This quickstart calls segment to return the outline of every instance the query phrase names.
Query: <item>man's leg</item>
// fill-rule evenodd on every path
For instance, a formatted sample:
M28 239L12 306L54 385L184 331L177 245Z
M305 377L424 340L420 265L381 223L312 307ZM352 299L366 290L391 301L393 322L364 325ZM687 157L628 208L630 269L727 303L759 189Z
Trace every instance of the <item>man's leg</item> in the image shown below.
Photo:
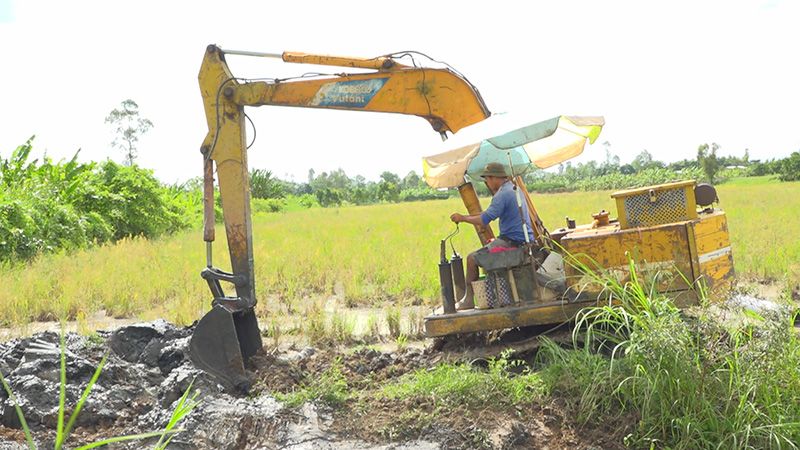
M472 282L478 280L479 274L478 266L475 259L475 252L468 254L467 259L465 296L456 303L456 310L463 310L474 308L474 294L472 286Z
M474 292L472 286L472 282L478 280L479 274L479 269L475 257L477 251L469 254L467 258L466 283L465 295L461 300L456 303L456 310L462 310L474 308ZM513 244L499 237L484 246L488 251L496 247L511 247Z

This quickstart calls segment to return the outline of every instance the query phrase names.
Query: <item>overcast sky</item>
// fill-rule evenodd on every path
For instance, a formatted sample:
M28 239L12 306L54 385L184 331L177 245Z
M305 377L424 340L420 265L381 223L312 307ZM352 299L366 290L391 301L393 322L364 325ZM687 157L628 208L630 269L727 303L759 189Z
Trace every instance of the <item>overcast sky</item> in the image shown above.
M800 95L797 47L800 42L800 2L773 0L750 1L478 2L458 1L340 2L79 1L0 0L0 27L2 106L0 110L0 155L6 156L33 134L35 151L58 159L70 157L81 147L81 160L122 159L121 153L109 145L115 136L103 118L125 99L132 98L155 127L140 140L138 162L169 183L201 175L200 145L207 130L196 76L207 44L215 43L224 48L270 52L291 51L368 57L405 50L416 50L451 64L475 84L492 112L525 112L533 122L560 115L603 115L607 123L596 145L587 148L582 158L603 159L605 140L625 163L645 148L665 162L694 157L699 144L718 142L721 154L741 155L747 147L753 159L784 157L800 148L797 124ZM250 108L258 138L248 154L251 167L272 170L277 176L303 181L311 167L318 173L339 168L374 179L386 169L403 175L411 170L421 172L421 157L446 149L437 134L420 118L395 115L273 107ZM228 60L234 75L245 77L289 76L321 68L233 56Z

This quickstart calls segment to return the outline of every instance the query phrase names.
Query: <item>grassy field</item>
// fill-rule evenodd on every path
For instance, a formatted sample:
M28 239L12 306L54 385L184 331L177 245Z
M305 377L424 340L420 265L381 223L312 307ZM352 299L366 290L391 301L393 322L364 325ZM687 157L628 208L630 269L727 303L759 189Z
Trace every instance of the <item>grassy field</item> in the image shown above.
M346 306L435 305L438 300L438 241L456 228L447 218L452 211L464 211L459 199L437 201L323 209L318 208L280 213L257 213L254 218L257 295L260 315L301 316L317 312L325 305L319 300L336 291ZM208 308L210 293L198 274L205 263L205 250L200 229L153 241L134 239L88 251L46 256L27 266L0 270L0 319L4 325L64 317L81 319L103 309L114 317L163 317L180 324L191 323ZM743 276L795 282L800 276L800 238L791 225L800 208L800 183L780 183L764 177L735 180L718 188L721 205L728 214L736 271ZM616 210L608 192L580 192L561 194L534 195L534 201L546 225L551 229L561 227L567 215L580 223L590 222L592 213L601 209ZM479 245L472 227L462 224L454 241L456 250L464 255ZM223 239L215 244L215 264L227 269L227 250ZM225 236L221 226L216 235Z
M800 278L800 236L793 227L800 209L800 182L779 182L766 177L755 177L734 180L719 187L718 191L722 206L727 212L735 265L740 274L759 278L781 280L786 279L795 284Z

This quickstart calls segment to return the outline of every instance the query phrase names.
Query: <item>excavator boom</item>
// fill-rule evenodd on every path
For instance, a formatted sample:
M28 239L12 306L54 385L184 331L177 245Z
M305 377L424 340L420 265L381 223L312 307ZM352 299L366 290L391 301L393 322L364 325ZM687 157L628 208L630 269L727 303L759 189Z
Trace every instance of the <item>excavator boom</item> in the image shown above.
M199 75L199 82L209 130L200 150L204 158L204 239L207 243L207 266L200 274L208 283L213 296L212 310L197 323L190 345L190 355L196 366L214 375L227 387L242 391L250 389L244 366L247 359L258 351L262 345L254 308L256 304L249 179L247 164L244 107L268 105L406 114L423 117L442 137L489 117L490 113L475 87L457 72L444 68L411 67L397 63L390 55L373 58L353 58L286 52L279 54L225 51L211 44L206 51ZM374 70L366 73L328 75L279 80L259 81L243 80L232 75L225 59L225 54L278 57L287 62L329 65ZM232 271L226 272L212 266L211 243L214 239L213 174L216 167ZM220 281L234 285L236 295L227 297Z

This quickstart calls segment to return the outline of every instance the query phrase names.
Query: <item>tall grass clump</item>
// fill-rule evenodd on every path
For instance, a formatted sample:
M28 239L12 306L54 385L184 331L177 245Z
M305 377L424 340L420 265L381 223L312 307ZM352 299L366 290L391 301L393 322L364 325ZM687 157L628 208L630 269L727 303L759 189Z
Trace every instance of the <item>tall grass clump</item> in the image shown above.
M544 365L543 376L552 392L565 394L584 422L606 420L608 415L629 415L638 418L626 440L635 447L655 446L682 449L711 448L795 448L800 436L800 346L789 314L761 315L753 312L729 311L722 315L707 307L692 317L683 313L667 298L646 287L631 262L629 280L624 283L595 274L595 281L603 284L611 303L586 309L577 317L574 348L568 349L546 344L538 356Z
M392 338L397 338L402 334L401 327L401 317L402 311L398 308L393 306L389 307L385 310L385 318L389 332L389 336Z
M289 407L297 407L302 405L307 402L316 402L335 407L341 406L350 398L351 394L346 378L341 369L342 365L341 360L336 359L330 367L313 380L307 380L297 389L289 393L275 393L275 397Z

